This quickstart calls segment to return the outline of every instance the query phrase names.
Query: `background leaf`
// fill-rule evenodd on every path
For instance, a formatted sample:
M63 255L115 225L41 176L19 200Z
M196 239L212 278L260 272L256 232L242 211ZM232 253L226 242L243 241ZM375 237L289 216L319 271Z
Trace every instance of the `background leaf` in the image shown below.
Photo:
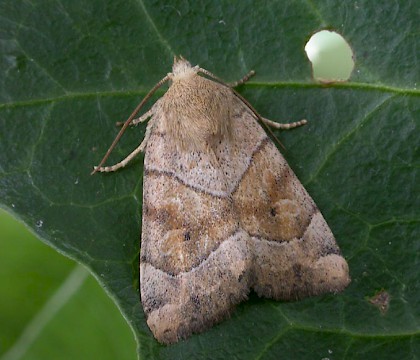
M63 256L41 242L21 224L4 211L0 209L0 241L1 245L0 282L2 289L0 301L0 360L35 359L92 359L99 358L103 360L126 359L136 359L135 342L128 325L113 302L84 267Z
M288 1L195 1L116 1L63 2L51 1L17 2L7 0L0 3L0 199L3 207L26 223L42 240L67 256L86 265L114 300L136 334L139 358L174 359L218 358L257 359L296 358L415 358L419 351L419 292L418 275L420 203L419 196L419 92L416 88L419 77L417 62L419 30L416 1L386 2ZM203 334L169 347L160 346L153 338L145 323L138 292L138 264L142 187L142 159L116 174L88 176L93 164L97 164L116 134L115 121L124 120L147 91L169 71L174 54L180 54L228 81L236 80L251 69L257 70L257 76L239 91L265 116L285 122L308 118L309 124L302 129L278 134L287 149L285 156L326 217L349 264L353 281L345 292L291 303L274 302L254 297L239 306L230 319ZM335 29L347 39L355 52L356 66L351 82L327 87L312 82L310 65L304 53L304 45L312 33L323 28ZM139 143L144 133L144 127L129 130L108 162L116 163ZM384 315L368 301L382 288L391 295L389 309Z

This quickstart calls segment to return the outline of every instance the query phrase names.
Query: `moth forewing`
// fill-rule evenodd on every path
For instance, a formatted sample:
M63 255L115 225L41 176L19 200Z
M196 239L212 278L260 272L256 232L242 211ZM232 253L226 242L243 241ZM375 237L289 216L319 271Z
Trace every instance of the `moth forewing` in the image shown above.
M308 296L343 290L350 281L347 262L342 256L332 233L319 210L278 150L260 126L258 120L273 126L273 121L261 117L245 99L209 72L198 67L193 67L184 58L175 58L172 72L167 77L172 82L168 90L142 119L149 118L145 139L139 147L123 161L111 167L98 167L94 171L112 171L124 166L139 152L144 150L143 210L140 267L140 282L141 298L148 325L158 342L170 344L206 329L225 318L239 302L247 298L249 292L252 288L261 296L281 300L292 300ZM274 126L285 129L301 125L307 121ZM216 81L200 76L199 72L214 77Z

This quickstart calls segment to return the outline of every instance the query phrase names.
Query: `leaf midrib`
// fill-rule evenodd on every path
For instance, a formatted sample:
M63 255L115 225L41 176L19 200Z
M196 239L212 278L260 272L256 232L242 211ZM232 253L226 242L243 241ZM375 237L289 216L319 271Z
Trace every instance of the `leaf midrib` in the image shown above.
M250 82L245 86L251 88L285 88L308 89L324 88L347 89L352 89L368 91L380 91L386 93L400 94L406 96L420 96L420 90L416 89L403 88L380 84L362 83L353 83L349 82L345 83L338 83L327 85L315 83L285 82ZM66 94L54 97L17 101L0 104L0 110L18 108L20 107L47 104L60 101L95 98L114 97L116 96L121 97L144 96L150 91L149 87L147 90L143 89L135 90L92 92L70 92ZM161 96L167 91L163 90L159 90L155 93Z

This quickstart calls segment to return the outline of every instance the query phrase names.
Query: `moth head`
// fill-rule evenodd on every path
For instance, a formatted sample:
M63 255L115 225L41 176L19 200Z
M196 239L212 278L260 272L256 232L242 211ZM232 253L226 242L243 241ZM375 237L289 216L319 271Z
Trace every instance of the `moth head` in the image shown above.
M172 69L172 73L167 74L171 80L176 80L192 76L197 74L198 72L199 67L198 66L192 67L190 63L185 59L181 56L177 57L176 55L174 58L174 63Z

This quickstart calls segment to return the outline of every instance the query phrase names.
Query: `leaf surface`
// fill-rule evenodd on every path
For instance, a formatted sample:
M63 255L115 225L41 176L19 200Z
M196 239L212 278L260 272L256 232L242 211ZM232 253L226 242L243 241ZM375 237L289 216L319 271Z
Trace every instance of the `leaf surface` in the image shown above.
M115 301L136 334L139 359L240 359L389 358L414 359L419 352L419 287L418 279L420 202L419 97L417 6L415 1L374 3L366 0L355 2L319 1L221 2L147 1L50 1L18 2L6 0L0 3L0 176L0 200L3 207L25 222L44 241L62 253L86 265ZM125 119L151 87L170 71L173 56L180 54L228 82L236 80L253 68L258 75L239 90L263 116L285 122L306 118L310 123L303 128L276 134L285 146L285 156L325 216L349 264L353 281L343 293L318 297L292 303L273 302L251 295L250 300L238 306L231 318L203 334L169 347L159 345L148 330L139 300L138 268L140 239L142 187L142 158L116 174L89 176L92 166L98 163L117 133L114 123ZM355 53L356 67L350 82L327 86L312 82L310 65L304 53L304 45L312 33L325 27L343 34ZM139 144L144 134L144 126L128 130L108 161L112 164L120 160ZM389 309L384 315L368 300L384 288L390 295Z

